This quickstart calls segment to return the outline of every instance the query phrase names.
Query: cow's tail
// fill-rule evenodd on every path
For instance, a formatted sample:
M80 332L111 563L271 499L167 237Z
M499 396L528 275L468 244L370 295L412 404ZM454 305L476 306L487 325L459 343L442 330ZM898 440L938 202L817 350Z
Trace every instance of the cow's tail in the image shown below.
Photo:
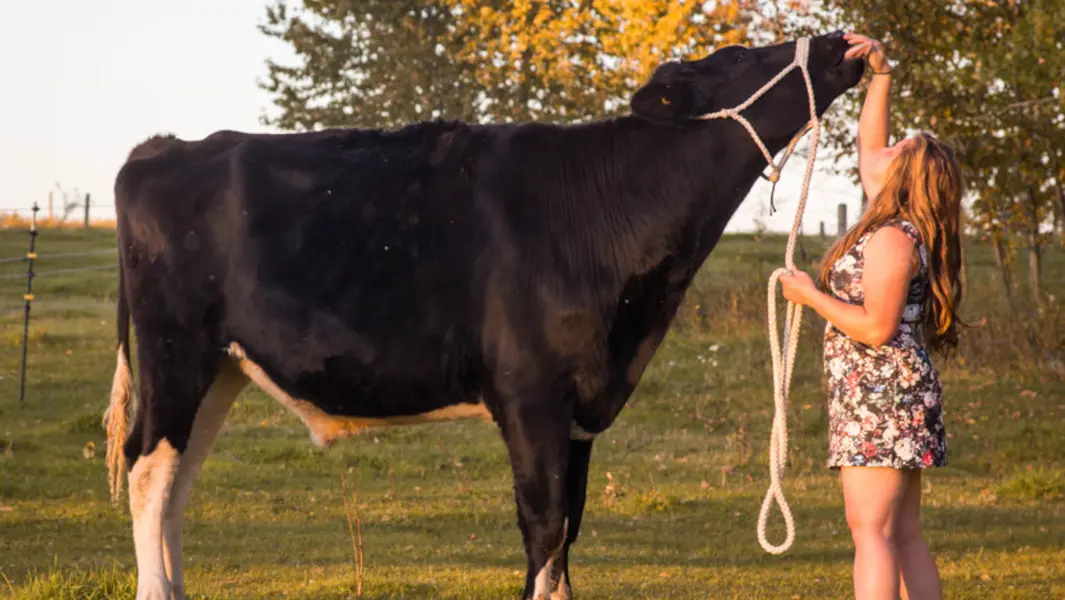
M122 483L126 469L126 461L123 447L128 433L128 424L131 413L136 404L136 399L133 389L130 362L130 348L129 339L130 313L123 283L124 268L119 260L117 312L117 336L118 340L116 366L112 384L109 405L103 417L103 422L107 435L107 445L106 458L111 501L117 504L121 497Z

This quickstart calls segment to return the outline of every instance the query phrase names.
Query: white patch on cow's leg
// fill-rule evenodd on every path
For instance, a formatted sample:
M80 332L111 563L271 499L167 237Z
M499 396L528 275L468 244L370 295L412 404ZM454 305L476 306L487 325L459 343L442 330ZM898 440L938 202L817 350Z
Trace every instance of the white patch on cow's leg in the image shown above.
M553 559L549 559L543 567L538 573L536 577L533 598L535 600L550 600L550 577L553 563Z
M554 562L565 547L565 543L568 532L568 517L564 520L562 532L561 542L557 548L549 555L548 559L535 578L533 600L552 600L553 596L551 588L551 577Z
M166 439L161 439L151 453L137 458L129 474L129 491L135 549L138 571L137 600L171 600L170 583L166 573L163 555L163 518L180 458L177 452Z
M562 571L556 588L551 595L551 600L572 600L572 593L571 588L567 580L566 573Z
M218 374L202 400L194 418L186 450L182 454L164 516L164 555L166 570L170 583L173 600L185 600L185 595L182 562L183 519L193 485L205 460L210 453L227 416L236 398L247 384L248 380L228 359L222 365Z

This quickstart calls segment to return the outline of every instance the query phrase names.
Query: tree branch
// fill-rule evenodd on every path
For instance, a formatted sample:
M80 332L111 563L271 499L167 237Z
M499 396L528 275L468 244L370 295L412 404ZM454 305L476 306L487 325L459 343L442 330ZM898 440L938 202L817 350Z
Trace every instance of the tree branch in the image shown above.
M1046 104L1058 101L1058 98L1053 96L1049 96L1044 98L1019 102L1013 103L995 112L995 114L1002 114L1016 109Z

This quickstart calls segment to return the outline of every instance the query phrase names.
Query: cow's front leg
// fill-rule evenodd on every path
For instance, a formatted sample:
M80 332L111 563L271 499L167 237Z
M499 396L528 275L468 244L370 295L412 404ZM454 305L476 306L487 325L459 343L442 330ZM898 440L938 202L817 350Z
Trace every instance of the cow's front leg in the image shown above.
M566 479L568 514L565 543L560 556L552 563L552 600L571 600L572 596L569 572L569 552L578 537L584 510L589 466L592 446L592 441L589 437L581 439L571 439L570 444Z
M568 506L566 485L569 445L569 423L572 412L563 408L557 397L554 403L512 398L504 402L502 429L513 471L518 521L523 537L527 559L527 573L523 598L527 600L549 600L551 596L552 564L561 558L566 540Z

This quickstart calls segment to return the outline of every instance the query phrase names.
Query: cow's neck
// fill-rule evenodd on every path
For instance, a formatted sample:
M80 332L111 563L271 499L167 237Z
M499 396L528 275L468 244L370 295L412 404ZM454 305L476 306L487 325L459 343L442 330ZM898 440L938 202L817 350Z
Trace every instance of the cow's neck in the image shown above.
M619 262L620 286L616 302L609 338L612 373L599 405L580 407L575 414L576 423L587 431L600 431L609 426L636 386L665 335L694 276L719 239L725 227L765 167L767 162L739 124L716 122L693 128L659 127L633 119L616 123L617 129L618 169L638 176L622 176L614 195L597 199L627 217L614 221L636 223L617 237L627 236L627 241L610 240L618 247L637 248L636 260ZM627 193L622 187L633 183L655 189L653 193ZM764 140L772 153L780 150L784 141ZM662 175L661 183L648 178ZM655 149L655 154L649 156L647 149Z
M690 193L663 197L665 212L671 215L684 214L691 219L684 223L686 230L677 234L693 238L683 245L689 251L677 257L697 270L719 239L726 225L738 209L767 165L765 159L745 130L738 123L717 121L694 128L669 128L647 125L645 130L637 128L637 136L648 136L648 142L665 149L659 156L660 165L632 165L632 168L656 168L689 183L686 188ZM778 153L786 144L788 140L768 138L763 141L772 154Z

